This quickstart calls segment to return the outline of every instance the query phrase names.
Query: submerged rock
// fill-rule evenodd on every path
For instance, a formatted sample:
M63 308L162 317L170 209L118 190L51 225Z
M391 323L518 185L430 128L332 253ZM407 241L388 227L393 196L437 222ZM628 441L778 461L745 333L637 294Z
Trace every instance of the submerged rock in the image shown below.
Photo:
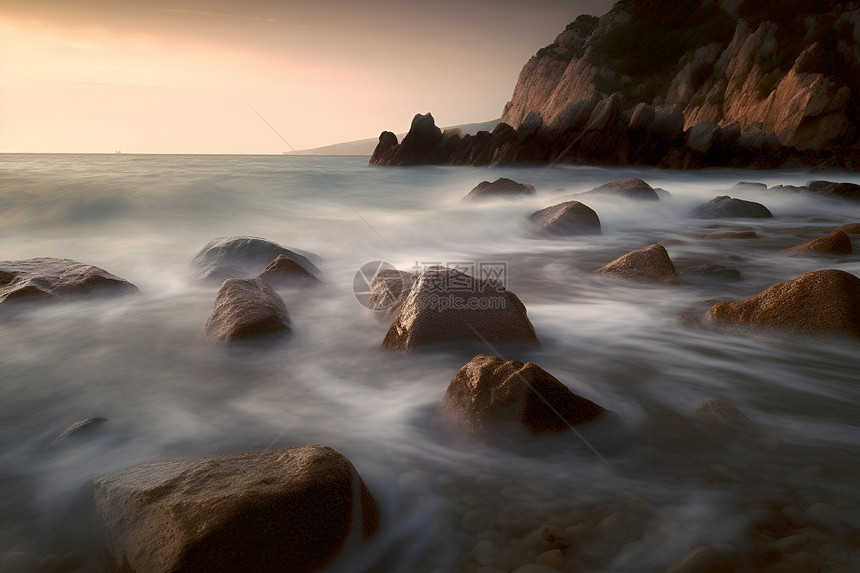
M819 194L829 195L856 200L860 200L860 185L852 183L840 183L825 181L811 181L806 186L811 192Z
M275 287L288 286L307 286L320 284L319 279L309 272L297 262L285 255L281 254L264 269L256 278L263 280L271 285Z
M632 199L659 200L659 195L651 186L641 179L637 178L626 178L607 183L599 186L583 194L614 195Z
M706 264L697 265L685 268L681 273L682 278L702 281L707 280L732 281L738 281L742 280L742 275L737 269L728 266L711 263L704 263Z
M534 329L526 314L525 307L515 294L508 290L497 280L476 278L455 269L438 266L433 266L423 272L412 287L400 311L388 330L383 342L383 347L390 350L407 351L423 346L461 341L482 341L491 343L512 342L539 343Z
M838 229L823 237L798 245L784 249L782 252L797 254L813 253L843 255L848 254L853 254L853 249L851 241L846 233Z
M659 244L653 244L647 247L633 251L607 264L596 272L606 275L640 283L670 285L680 284L681 280L665 248Z
M692 409L693 414L705 421L738 426L750 423L750 419L733 405L723 400L709 397L701 400L694 405Z
M299 265L310 274L317 275L320 271L311 260L320 258L308 252L291 250L271 241L257 237L235 236L217 238L205 245L192 261L192 266L198 269L196 277L200 279L222 282L228 278L248 278L259 274L280 255L284 255Z
M371 281L370 286L369 307L373 310L390 315L398 315L413 285L417 279L417 275L404 271L393 269L383 269L376 274Z
M708 233L701 236L702 239L711 240L722 240L720 239L739 240L755 239L759 237L755 231L715 231L717 232Z
M601 227L599 217L595 211L582 203L575 201L567 201L537 211L529 216L529 220L533 226L532 236L539 238L559 237L589 235L601 235Z
M72 436L76 436L93 428L98 426L103 423L108 421L107 418L101 417L85 417L74 422L64 429L57 437L54 441L55 444L63 440Z
M706 219L715 218L769 218L773 217L772 213L763 205L759 203L726 196L719 196L709 202L696 208L693 214L698 218Z
M64 300L99 297L108 297L139 293L139 289L131 283L100 268L68 259L46 258L35 258L31 259L0 262L0 303L16 301L41 301Z
M227 279L217 293L213 312L205 324L205 336L212 342L231 342L263 335L286 334L291 330L290 319L284 301L272 288L269 284L260 279Z
M347 458L329 447L315 445L274 450L237 453L183 461L167 461L148 463L92 480L90 504L95 522L102 536L109 567L133 571L281 572L319 572L341 552L349 538L368 538L379 528L378 504Z
M557 379L535 364L480 354L463 366L449 385L438 409L440 415L475 437L490 438L500 435L515 435L524 433L539 434L567 431L572 427L593 421L607 412L604 408L572 392Z
M707 316L708 323L714 326L743 328L779 334L821 335L828 334L860 337L860 278L841 270L823 270L803 274L795 279L775 284L753 297L741 301L718 303L712 307Z
M523 195L534 195L536 192L534 186L529 184L523 184L507 178L499 178L493 182L485 181L481 182L474 188L470 192L464 199L467 200L472 200L489 198L512 197Z

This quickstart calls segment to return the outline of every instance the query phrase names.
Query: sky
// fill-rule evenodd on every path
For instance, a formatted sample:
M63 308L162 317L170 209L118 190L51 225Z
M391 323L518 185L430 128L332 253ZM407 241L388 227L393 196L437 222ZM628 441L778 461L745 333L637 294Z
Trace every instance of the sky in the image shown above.
M241 0L0 0L0 152L278 153L379 136L380 131L406 132L414 114L431 111L440 127L497 119L513 91L519 72L532 54L553 40L578 14L603 15L614 2L607 0L317 0L308 2Z

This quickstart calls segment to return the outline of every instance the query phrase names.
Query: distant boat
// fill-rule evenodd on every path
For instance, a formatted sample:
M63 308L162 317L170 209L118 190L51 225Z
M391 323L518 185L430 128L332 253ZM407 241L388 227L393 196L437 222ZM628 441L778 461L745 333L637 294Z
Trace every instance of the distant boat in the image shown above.
M120 154L122 153L121 150L115 150L115 154Z

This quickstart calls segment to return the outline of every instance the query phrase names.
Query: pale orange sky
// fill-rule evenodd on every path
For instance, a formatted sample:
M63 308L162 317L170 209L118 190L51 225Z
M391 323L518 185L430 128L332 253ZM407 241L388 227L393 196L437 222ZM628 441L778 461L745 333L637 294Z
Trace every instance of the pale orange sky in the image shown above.
M520 69L535 51L550 42L579 13L604 14L611 0L434 0L394 0L286 2L219 0L0 0L0 152L107 152L184 153L277 153L290 150L254 112L259 112L296 150L376 136L383 130L406 131L414 113L432 111L440 126L497 119L511 94Z

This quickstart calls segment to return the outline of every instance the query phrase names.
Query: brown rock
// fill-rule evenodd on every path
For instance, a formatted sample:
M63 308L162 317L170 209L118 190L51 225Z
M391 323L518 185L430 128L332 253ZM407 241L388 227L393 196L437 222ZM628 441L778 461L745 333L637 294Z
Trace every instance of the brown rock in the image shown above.
M599 186L583 194L591 194L614 195L634 199L659 200L659 196L650 185L641 179L637 178L627 178L610 182Z
M397 136L392 132L388 131L384 131L379 135L379 140L370 160L370 165L385 165L392 159L398 144Z
M713 240L727 239L734 240L742 240L759 238L758 237L757 233L753 231L716 231L718 232L708 233L701 236L702 239Z
M679 276L665 248L659 244L654 244L647 247L633 251L613 261L596 271L602 274L642 283L672 285L681 283Z
M205 324L205 336L212 342L231 342L263 335L284 334L291 330L289 315L283 300L268 283L260 279L227 279L217 293L213 312Z
M368 303L371 309L389 315L398 315L412 287L418 277L411 273L394 269L383 269L374 276L370 284L370 295Z
M590 235L601 235L601 228L599 218L596 212L584 204L577 201L567 201L540 210L530 215L528 220L535 226L532 235L536 237L556 237Z
M258 274L280 255L284 255L304 268L308 273L315 274L320 272L310 258L319 258L311 253L286 248L274 242L259 237L239 236L215 238L201 249L192 261L192 267L197 268L197 279L216 280L220 283L229 278L249 278Z
M696 217L705 219L730 217L735 218L773 218L772 213L763 205L759 203L726 196L719 196L705 204L700 206L695 209L694 214Z
M860 185L852 183L840 183L825 181L812 181L807 184L807 188L812 192L820 194L831 195L851 199L860 199Z
M807 335L826 334L847 335L860 337L860 278L841 270L823 270L804 274L792 280L775 284L756 296L741 301L718 303L710 309L707 319L711 325L747 328L781 334L796 334Z
M692 411L698 417L704 420L712 422L725 423L731 425L743 425L750 422L749 418L731 404L722 400L715 398L704 398L694 405Z
M690 551L678 562L670 569L670 573L729 573L735 570L730 560L717 550L710 546L700 546Z
M64 429L53 442L55 444L65 439L73 436L77 436L103 423L109 421L103 417L85 417L74 422Z
M536 192L534 186L527 184L522 184L507 178L499 178L493 182L485 181L481 182L474 188L470 192L464 199L469 200L505 197L512 197L522 195L534 195Z
M95 521L103 532L106 553L115 566L134 571L278 572L288 570L298 572L320 571L340 552L353 532L365 539L378 529L378 505L348 459L326 446L310 445L285 449L237 453L191 460L148 463L92 480L91 495Z
M479 341L492 343L509 342L539 343L534 329L527 316L525 307L517 297L496 280L476 278L455 269L438 266L433 266L424 271L413 286L399 313L391 325L383 342L383 347L390 350L407 351L423 346L461 341Z
M704 120L699 122L688 130L686 137L686 142L688 147L697 153L704 154L710 150L720 132L719 126L711 121Z
M804 253L817 253L843 255L846 254L853 254L853 249L851 241L847 234L839 229L825 236L811 241L782 250L782 252L803 254Z
M298 263L285 255L281 254L265 268L263 272L256 277L275 287L286 286L290 286L313 285L320 284L319 280Z
M442 416L475 437L488 438L499 435L514 436L527 432L534 434L566 431L571 427L593 421L606 412L603 408L573 393L563 384L537 365L480 354L461 368L449 385L438 409Z
M849 224L842 225L835 230L837 231L841 231L849 235L856 234L860 234L860 223L851 223Z
M108 297L139 293L138 288L127 281L100 268L68 259L43 258L0 262L0 303L7 303L25 301L49 301L99 297Z

